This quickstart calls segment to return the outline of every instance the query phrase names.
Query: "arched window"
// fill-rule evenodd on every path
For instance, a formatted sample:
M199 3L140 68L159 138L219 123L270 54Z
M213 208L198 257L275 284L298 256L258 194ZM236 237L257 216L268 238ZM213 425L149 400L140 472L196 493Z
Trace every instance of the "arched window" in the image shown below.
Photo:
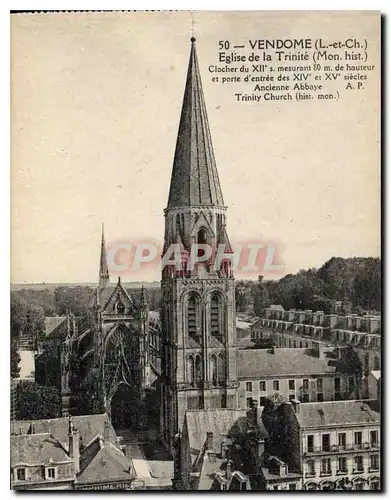
M225 380L225 360L223 352L218 355L218 383L219 385L223 385Z
M117 305L116 303L116 308L117 314L124 314L125 310L125 306L121 300L118 300Z
M189 355L187 359L187 380L190 386L194 387L195 383L195 371L194 360L193 356Z
M187 312L188 320L188 336L190 337L198 343L201 343L201 338L200 315L200 299L197 293L191 293L188 299L188 308Z
M181 215L179 214L177 214L176 218L176 222L175 226L176 234L181 234Z
M206 244L207 242L207 237L205 228L201 228L198 232L197 239L197 243L200 244Z
M210 371L212 384L215 386L217 386L218 373L217 370L217 359L215 355L213 353L210 358Z
M365 355L364 361L364 365L365 369L369 369L369 355L367 352Z
M210 315L211 313L210 322L210 334L219 340L222 341L223 337L222 304L222 298L220 294L216 293L212 295L211 300Z
M374 359L374 370L380 370L380 360L378 356L377 355Z
M196 355L195 358L195 379L196 385L200 385L200 384L202 381L202 366L201 357L198 355Z

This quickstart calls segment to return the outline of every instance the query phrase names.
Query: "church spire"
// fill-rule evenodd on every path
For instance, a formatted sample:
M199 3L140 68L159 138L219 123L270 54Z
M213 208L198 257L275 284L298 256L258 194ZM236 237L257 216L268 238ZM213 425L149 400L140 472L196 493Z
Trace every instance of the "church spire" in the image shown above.
M105 241L104 230L104 226L102 222L102 230L101 251L100 258L99 281L99 288L104 288L109 282L109 274L107 262L106 246Z
M191 206L224 206L223 198L217 171L204 98L196 51L195 38L192 38L189 64L178 134L171 180L168 207Z

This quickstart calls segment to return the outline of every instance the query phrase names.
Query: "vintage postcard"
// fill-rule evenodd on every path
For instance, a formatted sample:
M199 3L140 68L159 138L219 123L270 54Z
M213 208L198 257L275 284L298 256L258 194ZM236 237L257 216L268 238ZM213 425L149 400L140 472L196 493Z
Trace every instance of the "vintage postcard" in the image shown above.
M373 11L111 12L20 12L11 15L11 119L12 260L11 269L11 488L17 490L156 490L209 491L382 490L381 467L382 322L381 317L380 130L381 14Z

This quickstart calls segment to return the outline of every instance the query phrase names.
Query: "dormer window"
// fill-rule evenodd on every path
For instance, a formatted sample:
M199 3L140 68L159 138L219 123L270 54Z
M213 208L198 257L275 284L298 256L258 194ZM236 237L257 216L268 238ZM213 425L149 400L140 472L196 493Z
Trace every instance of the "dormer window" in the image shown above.
M17 468L16 471L16 477L17 481L25 481L26 479L26 469L24 468Z
M55 479L56 476L55 471L56 473L55 468L48 468L47 473L48 478L51 479Z
M45 468L45 479L48 480L52 480L56 479L57 475L56 472L56 467L51 466Z

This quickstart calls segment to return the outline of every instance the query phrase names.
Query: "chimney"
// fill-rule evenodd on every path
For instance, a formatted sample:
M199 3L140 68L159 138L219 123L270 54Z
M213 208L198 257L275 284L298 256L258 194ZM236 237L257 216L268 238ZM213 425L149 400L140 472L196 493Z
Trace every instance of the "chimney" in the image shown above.
M258 418L259 416L258 401L254 399L252 401L251 415L250 419L253 426L258 426Z
M265 451L265 440L263 439L258 439L257 442L257 454L258 458L261 458Z
M332 329L337 325L338 321L338 316L335 314L331 314L329 315L330 321L330 328Z
M369 329L370 333L373 333L379 328L380 324L380 318L375 316L373 316L369 318Z
M74 427L71 419L69 419L69 454L70 458L74 460L75 471L76 475L80 469L80 438L79 431L76 429Z
M229 482L231 480L232 476L232 465L233 465L231 460L230 459L227 461L226 472L226 478Z
M293 408L296 414L300 414L300 401L296 399L293 399L291 402Z
M294 322L295 320L296 314L296 310L294 309L290 309L288 312L288 318L289 322Z
M214 450L213 443L213 432L207 432L206 447L206 448L208 451L212 451Z
M104 431L103 435L104 441L109 441L111 433L110 424L108 420L106 420L104 426Z

